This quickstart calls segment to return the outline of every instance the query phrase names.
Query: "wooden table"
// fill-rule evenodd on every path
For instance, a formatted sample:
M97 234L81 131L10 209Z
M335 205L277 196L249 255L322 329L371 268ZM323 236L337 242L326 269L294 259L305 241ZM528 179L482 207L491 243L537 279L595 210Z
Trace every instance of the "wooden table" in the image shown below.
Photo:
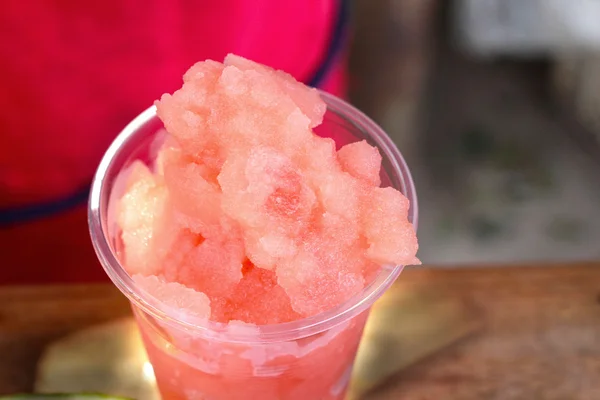
M572 265L540 266L502 266L481 268L413 269L404 272L397 284L405 290L416 287L425 287L439 298L449 302L458 299L471 309L480 322L478 330L401 370L365 398L370 400L389 399L525 399L529 400L560 399L600 399L600 263L581 263ZM89 285L88 286L8 287L0 288L0 393L32 390L38 357L48 343L66 334L90 325L129 315L128 302L110 285Z

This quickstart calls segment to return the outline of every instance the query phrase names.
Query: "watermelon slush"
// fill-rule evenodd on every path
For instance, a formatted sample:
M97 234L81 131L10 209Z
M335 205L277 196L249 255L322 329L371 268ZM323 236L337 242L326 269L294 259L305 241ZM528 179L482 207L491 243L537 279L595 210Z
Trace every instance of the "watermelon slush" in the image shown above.
M230 54L223 64L209 60L195 65L185 74L183 88L171 95L167 95L129 124L112 144L98 168L90 198L90 234L100 260L116 286L130 298L163 399L343 399L356 351L371 304L393 283L404 265L416 263L416 194L407 166L392 142L377 125L344 101L300 84L290 76Z

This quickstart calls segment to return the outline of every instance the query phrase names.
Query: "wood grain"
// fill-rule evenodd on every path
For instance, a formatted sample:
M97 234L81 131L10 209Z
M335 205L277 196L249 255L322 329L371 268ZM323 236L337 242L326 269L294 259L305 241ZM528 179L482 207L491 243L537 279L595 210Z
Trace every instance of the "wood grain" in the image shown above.
M32 390L37 360L46 345L57 338L84 327L128 315L130 311L128 301L111 285L88 285L84 286L62 286L0 287L0 394Z
M498 400L521 399L525 400L600 399L600 301L600 263L586 263L572 266L560 265L539 267L523 267L462 270L409 271L403 278L411 284L425 282L439 290L440 295L463 298L478 307L483 317L484 328L480 333L445 351L441 352L398 374L376 392L365 398L371 400L394 399L485 399Z
M473 305L463 299L441 293L438 289L427 282L413 283L408 279L400 279L376 302L372 309L359 347L353 372L348 400L357 400L396 374L423 359L473 334L482 328L481 317Z
M427 269L408 269L396 284L407 289L428 287L428 291L451 302L460 301L473 307L481 319L481 329L456 343L406 367L373 392L362 398L370 400L393 399L536 399L600 399L600 263L582 263L574 265L537 266L502 266L481 268ZM0 393L31 389L37 360L42 349L50 341L86 326L128 315L129 307L124 297L113 287L98 285L58 287L0 287Z

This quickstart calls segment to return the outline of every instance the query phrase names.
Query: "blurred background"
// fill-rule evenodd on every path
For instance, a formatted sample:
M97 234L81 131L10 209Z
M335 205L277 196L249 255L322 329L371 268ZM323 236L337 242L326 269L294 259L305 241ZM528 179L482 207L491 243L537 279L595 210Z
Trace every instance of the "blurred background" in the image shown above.
M90 291L86 286L34 288L17 286L23 284L108 282L93 251L87 229L86 203L93 174L105 150L122 128L163 93L179 89L182 75L194 62L208 58L221 61L229 51L288 72L301 81L348 99L379 123L398 145L413 173L419 199L419 256L424 263L441 269L416 268L406 272L373 310L379 317L366 329L366 390L402 370L396 398L519 399L599 399L598 266L600 246L600 0L105 0L101 2L2 0L0 13L0 286L0 380L0 394L36 388L51 392L81 389L111 392L121 378L140 385L141 364L131 364L131 377L114 368L128 358L142 363L140 342L131 320L75 333L83 327L131 314L126 299L107 286ZM70 332L76 332L43 354L46 345ZM532 264L525 268L504 268L509 264ZM500 268L474 269L495 264ZM392 398L377 394L369 399Z
M465 263L476 266L488 263L527 261L567 261L600 258L600 24L600 3L593 0L463 0L445 1L423 0L354 0L354 32L350 63L352 101L377 121L392 136L411 167L420 201L420 257L426 263L442 266Z
M104 151L122 128L163 93L178 89L183 73L197 60L221 60L229 51L284 70L303 82L348 98L383 126L400 148L412 170L420 200L420 257L425 263L439 265L591 259L600 258L600 191L598 162L600 149L600 2L593 0L316 0L285 2L271 0L169 1L112 0L92 5L75 1L27 2L8 0L0 14L0 166L0 265L19 265L0 274L0 283L73 282L108 280L94 256L87 231L86 204L90 181Z

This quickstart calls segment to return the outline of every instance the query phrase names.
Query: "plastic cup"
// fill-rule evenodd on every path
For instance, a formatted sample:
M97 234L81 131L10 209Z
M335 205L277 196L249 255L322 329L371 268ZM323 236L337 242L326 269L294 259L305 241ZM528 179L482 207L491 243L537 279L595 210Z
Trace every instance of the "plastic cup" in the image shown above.
M343 399L349 383L352 366L363 329L371 306L390 286L401 272L403 266L384 266L373 282L351 299L335 308L312 317L282 324L259 326L232 323L228 325L193 318L178 310L170 309L136 285L120 263L118 254L118 234L109 208L110 200L120 195L118 174L134 160L152 162L156 140L163 123L155 116L155 108L151 107L134 119L118 136L104 155L93 181L89 204L89 223L91 236L98 258L112 281L130 300L163 399L242 400L254 399L269 400L324 400ZM410 172L398 149L378 125L352 106L334 96L320 92L328 108L322 125L315 130L318 134L334 138L338 146L363 139L378 147L383 158L382 178L383 186L391 185L403 192L410 200L409 220L417 224L417 199Z

